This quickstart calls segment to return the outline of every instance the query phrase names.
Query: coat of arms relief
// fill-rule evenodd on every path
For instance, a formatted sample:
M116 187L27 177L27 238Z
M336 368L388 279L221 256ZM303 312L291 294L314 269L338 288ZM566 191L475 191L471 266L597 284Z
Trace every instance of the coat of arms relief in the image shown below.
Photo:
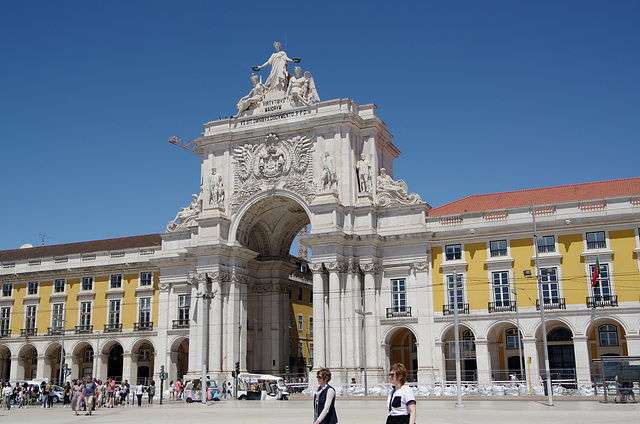
M307 202L311 202L315 196L316 190L316 185L313 181L313 167L311 151L312 147L312 138L308 136L296 136L282 141L274 134L268 134L264 143L254 144L248 143L237 147L233 149L234 171L234 189L230 204L232 214L251 196L260 192L280 188L292 191L304 198Z

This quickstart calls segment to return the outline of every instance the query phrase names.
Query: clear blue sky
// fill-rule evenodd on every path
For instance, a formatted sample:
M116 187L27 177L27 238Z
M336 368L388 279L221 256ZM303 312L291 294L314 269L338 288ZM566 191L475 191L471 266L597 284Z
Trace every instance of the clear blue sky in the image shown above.
M164 232L166 224L199 188L199 157L166 142L174 133L191 140L199 137L205 122L234 114L236 101L250 90L251 66L262 64L271 54L273 41L280 40L290 57L302 57L301 67L313 73L321 99L349 98L361 104L374 102L403 154L396 161L394 174L434 207L469 195L638 176L640 149L640 1L327 1L303 2L137 1L4 1L0 1L0 105L1 249L14 249L27 242L39 246L42 232L47 245Z

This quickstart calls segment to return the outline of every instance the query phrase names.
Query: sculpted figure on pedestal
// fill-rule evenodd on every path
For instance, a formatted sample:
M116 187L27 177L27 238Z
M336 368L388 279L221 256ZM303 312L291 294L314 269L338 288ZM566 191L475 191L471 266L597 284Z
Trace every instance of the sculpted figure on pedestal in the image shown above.
M327 190L333 188L336 183L337 185L337 177L335 171L335 167L334 162L329 153L325 152L323 163L323 168L320 179L321 179L322 190Z
M222 175L218 173L216 169L212 167L212 174L210 177L210 193L209 204L223 204L225 196L223 180L222 179Z
M301 103L307 106L320 100L317 92L313 78L309 71L305 72L304 78L301 75L301 68L296 66L294 70L295 76L290 78L287 90L287 94L291 96L291 100L294 104Z
M386 172L385 168L380 168L380 174L377 178L377 182L376 205L383 207L395 204L400 204L402 205L413 204L421 202L420 196L415 193L408 195L408 188L406 184L403 180L394 181Z
M366 158L364 153L362 153L361 157L356 166L358 175L359 191L363 193L371 191L371 166L369 162Z
M258 81L258 76L254 74L251 75L251 80L253 84L253 87L249 94L241 98L237 105L238 112L238 116L248 109L257 107L264 97L264 95L268 90L265 85Z
M192 200L191 204L187 207L181 208L181 211L177 213L175 219L167 224L167 232L175 231L181 228L188 222L192 220L200 214L201 210L201 206L199 196L195 194L192 194Z
M280 50L281 44L277 41L273 44L276 51L263 65L253 67L253 71L258 71L268 65L271 67L271 72L265 84L269 91L285 91L288 85L288 80L289 76L288 71L288 63L291 62L299 63L300 59L298 58L290 59L285 52Z

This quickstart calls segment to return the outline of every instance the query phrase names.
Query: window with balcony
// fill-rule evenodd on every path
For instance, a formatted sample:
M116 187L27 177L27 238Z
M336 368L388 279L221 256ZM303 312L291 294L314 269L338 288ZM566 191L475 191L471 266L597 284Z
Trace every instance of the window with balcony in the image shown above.
M509 278L509 272L507 271L492 272L492 281L493 297L494 301L489 306L489 312L502 312L515 310L515 302L511 302L511 294Z
M560 290L556 267L550 268L543 268L540 270L541 274L541 280L542 298L544 302L544 307L548 309L565 309L564 298L560 298Z
M26 309L25 329L31 333L35 334L36 324L36 320L37 306L35 305L29 305Z
M299 333L303 333L303 329L304 325L303 322L304 318L302 314L298 314L297 317L297 321L298 331Z
M82 285L81 290L85 291L89 291L93 290L93 277L83 277L82 280Z
M186 328L189 326L190 314L190 294L184 294L178 296L178 317L177 322L174 322L174 328Z
M490 244L490 256L493 257L498 257L507 256L507 241L505 240L498 240L496 241L491 241Z
M110 288L122 288L122 281L123 277L122 274L115 274L110 276Z
M464 297L463 274L457 272L455 284L453 274L448 275L446 276L447 286L447 298L448 304L443 306L443 314L447 315L455 313L455 302L457 299L458 307L458 313L469 313L469 305L464 303Z
M520 349L518 348L522 345L522 341L521 332L520 335L517 328L511 328L506 330L506 335L507 349L511 350L516 349Z
M62 303L52 304L52 330L59 332L64 329L64 304Z
M148 330L152 329L153 325L151 321L151 297L139 298L139 317L138 321L135 326L135 330Z
M600 346L605 347L614 346L618 346L618 340L617 327L613 325L603 325L598 328Z
M12 284L3 284L2 287L2 296L5 297L11 297L12 295Z
M554 253L555 251L555 237L553 236L545 236L538 238L538 252L541 253Z
M406 316L410 316L410 308L407 307L407 300L406 279L402 278L397 279L391 279L391 293L392 297L391 302L392 307L387 312L387 317L393 317Z
M446 259L447 261L456 260L460 260L461 258L461 246L460 244L456 244L454 245L449 245L445 246L445 251Z
M115 300L110 300L109 304L109 308L108 325L116 325L120 323L121 303L120 298Z
M589 280L592 290L592 296L587 299L587 307L593 307L618 306L617 300L617 296L612 293L612 287L610 273L608 264L599 264L599 273L597 277L595 285L591 282L593 277L596 266L596 264L589 265Z
M587 243L587 249L602 249L606 248L606 240L604 230L599 232L592 232L586 233Z
M91 321L92 303L89 301L85 301L80 303L80 318L79 325L83 331L88 331L91 325Z
M142 272L140 276L140 286L151 286L153 282L153 272Z
M30 295L36 295L38 294L38 290L39 284L38 282L28 282L27 287L27 294Z
M54 293L64 293L66 281L63 279L56 279L54 282Z

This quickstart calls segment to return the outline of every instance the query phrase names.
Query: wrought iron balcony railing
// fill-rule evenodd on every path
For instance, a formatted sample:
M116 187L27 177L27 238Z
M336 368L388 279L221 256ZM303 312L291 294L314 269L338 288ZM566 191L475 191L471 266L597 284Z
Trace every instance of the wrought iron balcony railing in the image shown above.
M83 334L92 333L93 331L93 325L81 325L75 327L75 333L78 334Z
M175 329L182 329L189 328L190 326L190 320L188 319L176 319L178 320L173 320L173 324L172 328Z
M468 314L470 313L469 308L469 304L467 303L459 303L458 306L458 313L461 314ZM454 305L452 304L450 305L443 305L443 315L453 315L455 311Z
M588 308L607 307L618 307L617 295L597 295L593 296L587 297L586 304Z
M497 302L488 302L488 313L503 312L517 311L516 301L499 301Z
M7 328L1 328L0 331L0 338L5 337L10 337L11 333L11 329Z
M49 326L47 335L59 335L63 334L65 330L61 327L50 327Z
M120 323L109 323L104 325L104 332L122 332L122 324Z
M137 322L135 323L134 324L134 331L145 331L152 330L153 328L153 322Z
M24 328L22 329L21 330L21 336L26 337L31 336L35 336L37 333L37 329L35 328Z
M398 317L411 317L411 307L402 306L400 307L396 307L386 308L386 316L387 318Z
M545 310L550 309L566 309L565 300L565 298L546 298L548 299L544 299L544 306ZM540 299L536 299L536 306L537 310L540 310Z

